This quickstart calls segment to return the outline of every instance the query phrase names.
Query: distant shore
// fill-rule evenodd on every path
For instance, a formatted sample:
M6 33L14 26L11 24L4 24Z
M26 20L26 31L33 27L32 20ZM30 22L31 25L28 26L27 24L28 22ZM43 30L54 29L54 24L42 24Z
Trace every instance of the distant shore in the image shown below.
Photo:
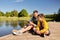
M2 20L6 21L5 20L9 21L14 20L12 21L23 20L30 20L31 17L10 17L0 16L0 21L4 21ZM45 18L47 22L48 21L52 21L53 20L49 18Z
M7 17L3 16L5 17L0 17L0 20L29 20L31 18L29 17Z

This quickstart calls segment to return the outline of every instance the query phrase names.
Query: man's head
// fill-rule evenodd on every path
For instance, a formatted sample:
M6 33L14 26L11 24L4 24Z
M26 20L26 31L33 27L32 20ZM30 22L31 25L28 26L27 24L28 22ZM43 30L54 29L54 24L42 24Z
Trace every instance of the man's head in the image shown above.
M42 21L44 18L44 14L39 14L37 17L39 21Z
M38 11L36 10L33 11L33 16L36 17L38 16Z

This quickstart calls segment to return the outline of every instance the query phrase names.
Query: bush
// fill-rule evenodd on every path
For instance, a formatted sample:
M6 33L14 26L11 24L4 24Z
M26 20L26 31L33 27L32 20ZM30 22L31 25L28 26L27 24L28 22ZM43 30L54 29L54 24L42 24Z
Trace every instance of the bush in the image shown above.
M28 16L28 12L24 9L22 9L20 13L19 11L18 17L27 17Z

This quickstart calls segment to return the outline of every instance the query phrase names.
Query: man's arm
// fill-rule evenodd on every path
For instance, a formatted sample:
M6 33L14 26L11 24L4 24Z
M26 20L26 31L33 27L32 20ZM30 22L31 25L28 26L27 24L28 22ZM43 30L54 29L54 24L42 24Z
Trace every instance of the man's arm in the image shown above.
M36 26L35 22L34 24L33 21L33 16L28 22L33 25Z

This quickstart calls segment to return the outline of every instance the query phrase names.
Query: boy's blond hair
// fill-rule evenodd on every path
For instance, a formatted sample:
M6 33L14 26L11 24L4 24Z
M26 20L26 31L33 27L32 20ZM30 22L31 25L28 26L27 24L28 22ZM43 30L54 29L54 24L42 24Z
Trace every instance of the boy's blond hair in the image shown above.
M39 14L38 17L44 17L44 14Z

